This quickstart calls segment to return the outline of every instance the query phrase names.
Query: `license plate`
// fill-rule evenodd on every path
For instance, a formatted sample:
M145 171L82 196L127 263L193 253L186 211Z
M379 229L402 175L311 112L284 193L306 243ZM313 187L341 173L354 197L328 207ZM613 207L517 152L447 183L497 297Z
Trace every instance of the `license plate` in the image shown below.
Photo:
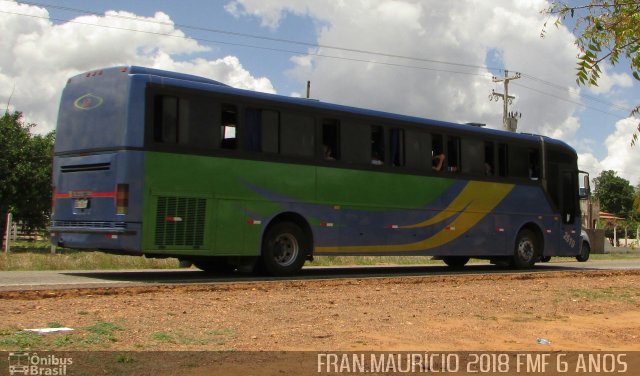
M89 199L87 198L77 198L79 199L75 199L74 206L75 209L87 209L89 205Z

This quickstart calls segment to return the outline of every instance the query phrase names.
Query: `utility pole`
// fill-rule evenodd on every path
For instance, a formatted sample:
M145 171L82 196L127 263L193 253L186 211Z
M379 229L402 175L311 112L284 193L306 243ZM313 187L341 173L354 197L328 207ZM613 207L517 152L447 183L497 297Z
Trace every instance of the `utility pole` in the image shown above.
M504 129L510 131L515 132L517 129L517 119L521 118L521 114L517 113L509 113L508 109L508 105L513 103L514 96L510 96L508 92L508 87L509 81L521 78L521 73L517 73L513 76L509 77L508 70L505 70L505 78L500 78L493 76L491 80L495 83L500 82L504 82L504 93L497 93L493 90L488 99L498 101L501 97L503 101L503 125Z

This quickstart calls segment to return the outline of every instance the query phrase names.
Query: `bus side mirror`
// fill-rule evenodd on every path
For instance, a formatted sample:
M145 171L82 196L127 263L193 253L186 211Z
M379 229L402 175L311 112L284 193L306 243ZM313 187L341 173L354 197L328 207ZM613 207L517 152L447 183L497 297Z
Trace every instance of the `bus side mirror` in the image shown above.
M589 176L590 175L587 174L583 175L583 184L584 185L579 188L579 198L582 199L588 199L590 196L590 189Z

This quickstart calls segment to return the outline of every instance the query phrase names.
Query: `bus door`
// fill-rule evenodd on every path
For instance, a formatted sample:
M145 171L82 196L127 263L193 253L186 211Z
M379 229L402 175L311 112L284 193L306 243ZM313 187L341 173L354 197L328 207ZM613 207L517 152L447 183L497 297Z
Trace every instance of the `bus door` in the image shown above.
M578 185L578 178L576 169L569 166L561 166L560 176L561 194L561 204L560 208L562 227L562 237L560 249L562 253L566 253L573 255L579 253L580 243L578 240L580 239L580 210L578 194L579 194Z
M545 255L562 256L574 256L579 252L580 222L580 215L578 195L577 170L574 165L550 163L549 166L547 185L548 194L553 202L554 212L552 225L546 230L548 238L546 244L551 249L545 249Z

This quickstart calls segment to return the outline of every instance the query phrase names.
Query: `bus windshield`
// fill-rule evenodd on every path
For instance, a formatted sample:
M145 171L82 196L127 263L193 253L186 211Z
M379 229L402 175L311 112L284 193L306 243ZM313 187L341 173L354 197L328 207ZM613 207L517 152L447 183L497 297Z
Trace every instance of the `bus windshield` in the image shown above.
M105 70L76 76L70 79L62 95L57 128L57 141L55 147L55 152L60 153L110 148L122 146L125 141L126 118L128 99L128 82L126 75L110 70Z

